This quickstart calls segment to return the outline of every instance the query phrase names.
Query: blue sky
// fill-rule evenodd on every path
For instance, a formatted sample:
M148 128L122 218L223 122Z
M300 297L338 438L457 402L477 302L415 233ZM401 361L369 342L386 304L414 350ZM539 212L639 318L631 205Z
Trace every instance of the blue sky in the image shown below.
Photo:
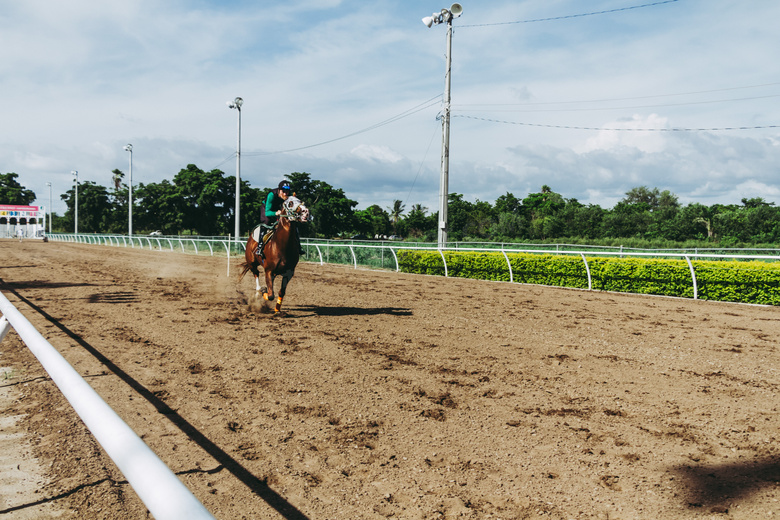
M256 187L274 186L287 173L300 170L343 190L363 208L375 203L387 209L395 199L438 209L442 125L437 121L444 84L445 26L426 27L420 19L450 5L428 1L317 0L245 1L128 0L123 2L28 0L0 5L0 173L17 172L21 183L39 195L36 204L48 206L51 181L54 211L65 212L59 196L73 184L72 170L78 170L80 180L110 186L112 169L128 170L127 143L133 143L133 183L169 180L188 163L234 175L237 115L225 102L242 96L242 177ZM490 203L508 191L521 198L547 184L565 197L610 208L632 187L644 185L673 191L683 203L738 203L742 197L761 197L780 204L780 128L754 128L780 125L779 1L679 0L662 3L652 0L529 0L464 2L464 16L454 21L450 169L450 191Z

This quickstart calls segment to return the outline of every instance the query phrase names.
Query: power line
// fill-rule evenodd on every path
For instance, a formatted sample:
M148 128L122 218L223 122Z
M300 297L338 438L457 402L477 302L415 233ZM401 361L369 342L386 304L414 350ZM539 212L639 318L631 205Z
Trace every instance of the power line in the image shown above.
M271 155L298 151L328 144L351 137L379 128L388 124L392 123L438 104L442 94L438 94L430 99L388 119L365 128L346 135L317 143L299 147L283 150L268 152L246 152L241 154L245 156L258 156Z
M575 18L597 15L612 13L656 6L676 2L679 0L665 0L651 3L607 10L569 15L545 18L515 21L465 25L459 25L458 28L467 28L493 26L515 24L519 24L541 22L552 21Z
M678 93L663 94L617 98L612 98L588 100L562 101L537 102L529 103L486 103L460 104L457 106L528 106L551 105L598 103L647 99L703 94L767 87L780 85L780 82L773 83L716 89Z
M696 128L610 128L558 125L540 124L500 120L457 114L453 114L452 117L458 117L496 123L545 128L564 129L606 131L654 132L684 132L707 131L723 131L744 130L769 129L780 128L780 125L766 125L752 126L730 127Z
M623 110L629 109L652 108L658 108L676 106L696 105L720 103L735 101L744 101L780 97L780 94L772 94L772 95L748 97L744 98L736 98L716 100L687 102L681 103L674 103L650 105L624 106L616 107L573 108L549 109L534 109L530 110L516 109L501 109L502 112L522 112L526 113L539 112L569 112L592 111ZM472 106L470 105L455 105L458 106Z

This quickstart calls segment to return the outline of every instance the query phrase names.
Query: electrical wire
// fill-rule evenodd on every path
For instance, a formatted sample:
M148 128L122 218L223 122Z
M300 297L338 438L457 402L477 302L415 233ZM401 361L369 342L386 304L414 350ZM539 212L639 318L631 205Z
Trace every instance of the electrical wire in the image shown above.
M417 173L413 181L406 199L404 202L408 202L411 198L411 195L417 180L419 177L431 146L433 142L433 140L437 133L438 125L436 126L430 140L422 160L420 163Z
M622 110L630 109L657 108L677 106L697 105L719 103L738 101L744 101L780 97L780 94L773 94L771 95L750 97L703 101L696 101L680 103L676 103L649 105L625 106L615 107L581 108L542 109L534 109L530 110L524 109L500 109L501 112L522 112L526 113L541 112L570 112L593 111ZM484 109L482 111L491 111ZM462 105L454 105L457 107Z
M247 156L261 156L270 155L293 152L312 148L328 144L351 137L373 130L392 123L438 104L442 94L439 94L403 112L385 120L365 128L340 137L335 138L309 145L283 150L267 152L247 152L241 154Z
M453 106L527 106L554 105L599 103L659 98L723 92L738 90L768 87L780 85L780 82L735 87L679 93L662 94L619 98L611 98L588 100L537 102L529 103L488 103L458 104Z
M597 15L612 13L631 10L650 7L676 2L679 0L664 0L656 2L639 5L600 11L553 17L525 20L505 22L500 22L480 24L458 25L459 28L468 28L492 26L541 22L552 21L575 18Z
M522 126L563 129L606 131L654 132L685 132L708 131L723 131L744 130L769 129L780 128L780 125L762 125L752 126L730 127L696 128L613 128L591 127L563 125L538 124L532 123L506 121L458 114L453 114L452 117L458 117L489 122Z

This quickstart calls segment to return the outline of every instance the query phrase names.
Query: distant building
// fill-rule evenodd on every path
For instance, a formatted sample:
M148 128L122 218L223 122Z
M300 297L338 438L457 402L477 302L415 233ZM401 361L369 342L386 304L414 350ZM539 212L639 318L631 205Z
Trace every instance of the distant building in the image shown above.
M0 204L0 238L10 238L19 236L21 231L23 236L27 238L38 238L42 237L45 231L45 212L38 206L6 205Z

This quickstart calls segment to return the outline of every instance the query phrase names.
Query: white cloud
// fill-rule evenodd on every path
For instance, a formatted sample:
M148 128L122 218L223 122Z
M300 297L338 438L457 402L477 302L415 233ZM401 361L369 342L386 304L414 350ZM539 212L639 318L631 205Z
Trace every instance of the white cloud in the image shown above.
M652 129L669 130L668 120L655 114L651 114L646 117L635 115L631 118L616 121L604 124L596 136L587 139L583 145L574 147L575 152L583 153L596 150L608 150L622 147L635 148L646 153L656 153L664 150L666 143L664 132L660 131L649 131Z
M188 163L233 172L237 115L224 104L239 94L246 100L242 114L242 149L242 175L255 186L272 186L287 172L302 171L342 189L362 206L389 206L396 199L437 209L441 126L435 119L438 105L367 132L359 132L390 119L443 92L445 28L426 28L419 19L439 7L400 3L388 10L386 3L338 1L203 2L134 0L115 2L30 0L5 4L0 21L0 172L14 172L48 204L46 181L54 184L55 211L65 211L58 196L72 185L71 169L79 170L81 179L109 185L111 169L127 169L126 143L134 143L134 181L148 183L171 178ZM546 184L570 198L610 206L636 185L656 186L677 193L682 201L737 203L741 197L776 195L780 144L779 129L694 132L638 132L639 128L709 128L780 125L776 27L780 3L760 0L747 6L725 0L690 0L611 14L523 24L481 25L607 10L616 6L611 0L542 2L501 2L470 6L454 24L452 81L453 113L482 119L453 118L450 155L450 191L491 202L509 190L520 198ZM324 144L289 153L262 154Z
M394 163L403 160L403 156L397 153L388 147L384 146L370 145L362 144L352 149L350 153L362 159L370 161Z

